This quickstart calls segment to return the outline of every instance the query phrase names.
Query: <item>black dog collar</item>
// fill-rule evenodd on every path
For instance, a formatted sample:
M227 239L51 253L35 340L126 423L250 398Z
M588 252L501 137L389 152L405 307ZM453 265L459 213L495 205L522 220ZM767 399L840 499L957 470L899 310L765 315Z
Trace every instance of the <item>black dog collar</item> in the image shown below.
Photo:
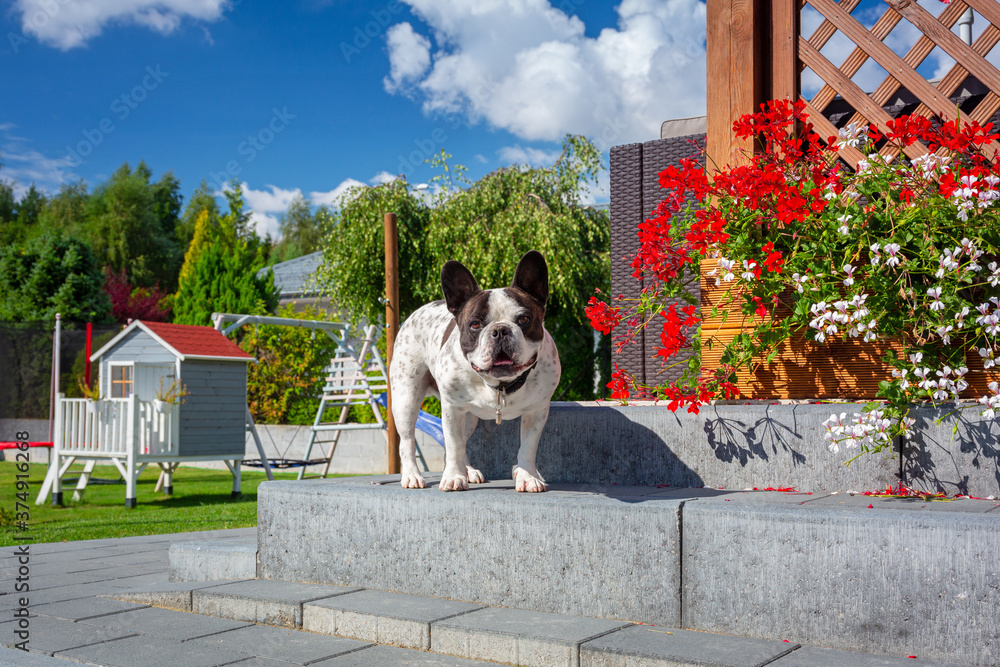
M514 380L508 383L501 382L497 388L498 392L502 390L508 396L514 393L524 386L529 375L537 363L537 358L534 364L528 367L524 373Z

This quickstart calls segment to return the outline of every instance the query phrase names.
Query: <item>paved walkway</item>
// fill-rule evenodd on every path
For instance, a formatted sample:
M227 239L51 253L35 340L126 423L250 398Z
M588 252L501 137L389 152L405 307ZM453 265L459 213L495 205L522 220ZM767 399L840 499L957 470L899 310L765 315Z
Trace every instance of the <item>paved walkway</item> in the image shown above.
M168 549L171 543L200 541L244 543L255 539L256 528L29 546L25 566L16 546L0 549L0 643L9 648L23 642L30 652L0 647L0 667L11 665L54 667L75 663L128 667L207 667L229 665L244 667L286 667L290 665L351 666L474 666L500 663L591 667L676 665L806 667L925 667L942 664L924 660L846 652L784 642L760 640L613 621L493 607L356 588L254 580L174 583L168 582ZM17 617L23 596L29 597L28 619ZM26 577L31 592L16 593L14 583Z

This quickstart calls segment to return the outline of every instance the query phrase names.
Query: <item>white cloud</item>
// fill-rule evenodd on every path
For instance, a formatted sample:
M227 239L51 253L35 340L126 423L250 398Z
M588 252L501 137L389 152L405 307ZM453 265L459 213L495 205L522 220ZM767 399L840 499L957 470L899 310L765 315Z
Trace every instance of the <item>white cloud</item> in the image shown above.
M353 178L349 178L345 179L333 189L325 192L315 191L309 193L309 199L311 203L318 206L321 205L335 207L339 205L340 201L349 189L360 187L375 186L396 180L397 176L386 171L381 171L371 178L366 183Z
M391 66L390 75L384 78L383 82L386 90L391 93L395 92L421 76L427 69L430 64L430 41L425 37L415 32L409 22L393 25L386 33L386 40L388 48Z
M11 11L20 16L22 30L25 35L37 37L41 42L64 51L85 45L87 41L101 33L105 27L112 25L138 25L163 34L168 34L176 30L185 18L211 22L218 20L231 3L227 0L16 0Z
M431 65L424 73L414 76L404 92L420 99L425 113L462 114L472 123L483 122L527 140L556 141L566 133L582 133L596 141L603 150L617 144L657 138L661 122L670 118L702 115L705 111L705 3L695 0L624 0L618 7L618 27L603 29L596 38L586 36L583 22L553 7L548 0L486 0L472 4L463 0L404 0L432 32L434 45L430 48ZM416 71L414 60L390 45L390 83L395 71Z
M369 180L369 183L373 185L378 185L391 182L397 180L397 175L390 173L386 171L381 171Z
M311 192L309 197L311 202L316 205L337 206L344 195L349 189L357 187L365 187L365 183L352 178L344 179L338 186L327 192L319 192L315 191Z
M302 196L302 191L297 188L289 190L270 185L265 186L269 190L252 190L246 181L241 186L244 199L252 211L251 218L258 232L262 236L269 235L275 238L279 236L280 224L280 217L286 212L291 201L297 196Z
M14 182L15 193L19 197L33 184L50 195L56 193L61 185L79 179L78 175L74 173L68 157L50 158L33 148L29 140L11 133L16 126L9 122L0 124L0 179Z
M501 161L507 164L523 164L531 166L536 166L547 167L553 165L562 152L558 150L549 151L528 147L523 147L518 145L501 148L497 153Z

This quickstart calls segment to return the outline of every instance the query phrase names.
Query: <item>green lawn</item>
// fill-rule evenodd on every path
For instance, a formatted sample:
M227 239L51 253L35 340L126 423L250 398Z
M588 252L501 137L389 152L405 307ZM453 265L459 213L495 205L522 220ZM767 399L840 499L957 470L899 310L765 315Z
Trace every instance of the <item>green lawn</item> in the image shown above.
M83 465L72 467L63 478L64 507L53 507L49 501L40 507L34 504L47 470L45 464L31 464L30 469L28 501L30 543L67 541L249 527L257 524L257 486L266 479L265 473L243 470L242 475L242 497L231 499L232 477L228 470L221 471L182 467L174 473L172 497L154 491L159 471L158 467L148 467L140 477L137 486L137 508L127 510L124 505L125 483L101 484L94 480L120 480L121 476L114 466L97 466L81 501L72 501L77 476ZM0 547L25 543L13 537L24 534L16 530L16 512L24 512L24 507L17 507L15 462L6 461L0 464ZM275 479L295 479L296 473L275 473Z

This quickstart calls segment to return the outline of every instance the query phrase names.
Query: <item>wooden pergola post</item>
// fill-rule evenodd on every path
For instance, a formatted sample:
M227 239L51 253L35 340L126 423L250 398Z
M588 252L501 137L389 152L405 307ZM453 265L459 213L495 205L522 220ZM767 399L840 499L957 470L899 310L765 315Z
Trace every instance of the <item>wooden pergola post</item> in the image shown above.
M750 140L738 140L733 136L732 125L742 115L759 111L761 104L770 99L799 99L797 48L799 36L798 0L707 0L707 152L710 159L707 169L720 168L740 162L743 152L755 149Z

